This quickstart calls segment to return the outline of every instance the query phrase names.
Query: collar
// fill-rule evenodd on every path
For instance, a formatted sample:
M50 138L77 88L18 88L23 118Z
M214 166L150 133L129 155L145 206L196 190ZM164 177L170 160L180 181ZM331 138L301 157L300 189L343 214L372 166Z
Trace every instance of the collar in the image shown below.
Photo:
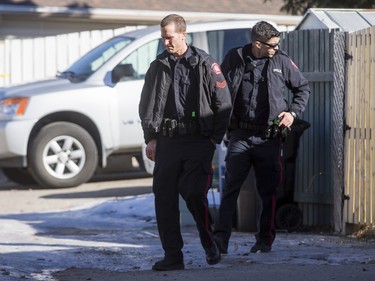
M188 47L185 53L180 58L176 58L174 55L170 54L169 53L169 57L170 61L176 62L176 61L184 59L187 61L189 60L189 59L193 54L191 47L188 44Z

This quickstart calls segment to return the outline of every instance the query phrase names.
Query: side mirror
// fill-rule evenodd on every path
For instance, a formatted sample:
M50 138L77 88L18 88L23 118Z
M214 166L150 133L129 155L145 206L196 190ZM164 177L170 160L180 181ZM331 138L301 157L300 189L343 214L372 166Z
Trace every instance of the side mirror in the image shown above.
M122 78L127 77L134 77L135 75L135 71L132 65L133 64L123 64L121 65L117 65L112 71L112 83L115 83L119 82Z

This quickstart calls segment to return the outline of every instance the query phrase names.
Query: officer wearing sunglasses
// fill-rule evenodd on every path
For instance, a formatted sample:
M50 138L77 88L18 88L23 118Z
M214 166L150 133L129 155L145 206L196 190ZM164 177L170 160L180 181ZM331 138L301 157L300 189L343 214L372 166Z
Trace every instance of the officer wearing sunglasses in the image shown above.
M288 130L295 120L304 110L308 101L310 90L308 82L302 75L300 71L287 54L279 49L280 43L280 32L267 22L261 20L252 29L252 43L229 51L224 60L221 67L231 93L233 108L230 127L227 134L229 141L226 159L225 181L217 220L214 227L215 240L222 254L227 253L232 229L232 219L237 207L237 200L242 186L252 166L254 169L258 193L261 199L262 203L255 243L249 251L253 253L263 253L271 251L275 236L275 227L274 223L276 198L277 191L283 180L283 173L281 157L281 146L284 138L277 133L272 132ZM290 89L293 95L292 101L288 104L284 95L286 87Z

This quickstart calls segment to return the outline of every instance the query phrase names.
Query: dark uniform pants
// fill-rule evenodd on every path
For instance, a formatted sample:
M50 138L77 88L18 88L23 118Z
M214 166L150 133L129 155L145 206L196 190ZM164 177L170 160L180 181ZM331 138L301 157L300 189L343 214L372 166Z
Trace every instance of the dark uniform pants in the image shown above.
M195 220L203 248L211 248L214 242L208 203L207 194L212 182L212 160L215 148L211 141L207 138L196 136L190 136L170 138L160 136L157 141L153 182L153 190L155 197L155 206L158 229L162 246L165 252L165 258L178 258L182 257L182 252L183 242L180 229L179 193L185 201L188 208Z
M281 141L276 139L268 140L263 140L259 137L253 136L244 140L239 139L234 136L230 139L227 152L226 161L225 184L223 188L222 197L219 211L218 220L215 225L215 235L221 237L225 243L228 243L232 229L232 219L237 207L237 200L242 186L247 177L252 165L254 168L257 190L262 202L262 208L260 215L256 240L271 246L275 238L275 227L274 223L276 207L276 197L278 188L281 184L283 177L283 173L281 159Z

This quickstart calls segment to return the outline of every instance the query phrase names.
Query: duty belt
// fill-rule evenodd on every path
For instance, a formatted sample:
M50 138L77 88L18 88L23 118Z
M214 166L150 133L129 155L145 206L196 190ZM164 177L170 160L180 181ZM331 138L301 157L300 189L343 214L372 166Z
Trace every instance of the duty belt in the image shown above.
M191 120L191 121L187 123L183 122L180 122L176 121L178 120L165 118L162 122L161 128L161 132L164 136L168 137L181 136L192 135L196 135L199 133L198 124L196 120Z
M267 128L267 126L255 125L251 123L248 122L238 121L238 128L246 130L248 130L262 132Z

